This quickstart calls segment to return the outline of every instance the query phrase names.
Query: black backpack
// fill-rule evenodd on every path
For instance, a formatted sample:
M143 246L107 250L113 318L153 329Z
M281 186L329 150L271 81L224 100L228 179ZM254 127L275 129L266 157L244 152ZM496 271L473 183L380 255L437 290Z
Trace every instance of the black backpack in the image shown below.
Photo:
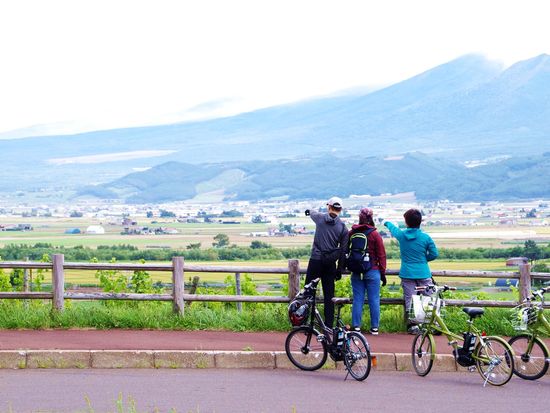
M368 251L368 236L375 228L371 228L363 232L357 232L352 234L349 239L349 245L346 266L349 271L353 273L365 273L371 269L372 267Z

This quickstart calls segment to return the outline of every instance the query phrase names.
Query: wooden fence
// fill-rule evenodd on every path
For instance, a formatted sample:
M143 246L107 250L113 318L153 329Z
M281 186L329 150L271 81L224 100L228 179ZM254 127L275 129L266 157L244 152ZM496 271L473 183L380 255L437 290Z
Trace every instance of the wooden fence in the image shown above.
M28 292L28 282L25 283L25 292L0 292L0 299L51 299L54 311L64 311L64 299L79 300L126 300L149 301L172 301L174 312L183 315L185 302L202 301L230 302L287 303L296 295L300 287L300 275L305 274L305 268L301 268L298 260L290 259L287 267L270 268L266 267L186 265L183 257L174 257L171 263L146 263L142 264L126 263L84 263L64 262L63 254L52 254L52 263L24 261L0 262L0 268L43 269L52 271L52 292ZM172 294L164 294L109 293L105 292L89 293L65 292L64 270L79 270L164 271L172 273ZM184 292L185 272L206 273L234 273L236 278L237 295L210 295L188 294ZM521 264L518 271L511 272L473 271L432 271L434 277L465 277L495 279L500 278L519 279L519 302L530 295L532 281L535 279L550 280L550 274L540 273L530 273L530 264ZM241 273L266 274L288 274L288 296L248 296L240 294L240 277ZM513 307L519 303L515 301L476 300L446 300L447 305L461 306L470 305L489 307ZM405 305L402 298L384 298L380 299L382 305ZM386 275L399 275L397 270L388 270Z

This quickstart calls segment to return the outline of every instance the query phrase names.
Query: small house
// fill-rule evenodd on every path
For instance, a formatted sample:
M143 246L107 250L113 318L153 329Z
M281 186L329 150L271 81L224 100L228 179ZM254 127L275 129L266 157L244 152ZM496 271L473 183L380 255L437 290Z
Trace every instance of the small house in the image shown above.
M98 225L90 225L92 226L88 226L85 233L97 235L100 234L104 234L105 232L104 228L102 226Z

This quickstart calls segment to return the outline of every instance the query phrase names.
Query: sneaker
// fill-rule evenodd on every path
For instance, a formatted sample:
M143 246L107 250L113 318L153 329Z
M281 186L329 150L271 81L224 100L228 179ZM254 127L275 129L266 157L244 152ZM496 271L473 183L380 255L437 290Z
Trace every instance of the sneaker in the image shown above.
M350 331L361 332L361 328L359 327L354 327L350 328Z
M419 333L420 331L419 327L415 325L411 325L407 330L408 334L415 335Z
M371 328L369 331L370 334L373 335L378 335L379 333L379 329L377 328Z

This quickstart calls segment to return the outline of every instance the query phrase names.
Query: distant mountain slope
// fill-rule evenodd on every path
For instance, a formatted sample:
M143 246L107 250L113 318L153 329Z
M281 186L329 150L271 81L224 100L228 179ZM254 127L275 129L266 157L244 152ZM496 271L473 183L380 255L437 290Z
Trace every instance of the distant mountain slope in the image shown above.
M155 167L147 171L132 174L100 187L101 191L91 188L81 191L80 196L102 193L104 197L116 196L135 203L160 202L191 199L207 191L223 193L226 199L253 200L276 198L304 199L328 197L335 193L345 196L371 194L414 192L419 199L430 200L446 198L458 201L473 200L536 198L550 197L550 188L547 184L547 179L550 174L550 152L540 156L513 159L477 168L467 168L458 163L418 153L398 157L386 158L376 157L358 158L343 158L327 155L311 159L243 162L197 165L172 162Z
M231 117L199 122L93 132L84 134L0 141L3 164L4 190L10 190L59 186L71 188L114 180L133 171L172 161L194 164L241 161L287 159L334 154L342 157L359 156L382 156L412 152L437 153L439 157L462 161L500 155L534 155L550 150L550 56L542 55L516 64L504 71L494 64L479 56L465 56L386 88L361 96L341 96L264 109ZM90 155L151 150L172 151L165 156L147 157L99 163L71 163L71 158ZM65 163L51 164L51 158L70 158Z

